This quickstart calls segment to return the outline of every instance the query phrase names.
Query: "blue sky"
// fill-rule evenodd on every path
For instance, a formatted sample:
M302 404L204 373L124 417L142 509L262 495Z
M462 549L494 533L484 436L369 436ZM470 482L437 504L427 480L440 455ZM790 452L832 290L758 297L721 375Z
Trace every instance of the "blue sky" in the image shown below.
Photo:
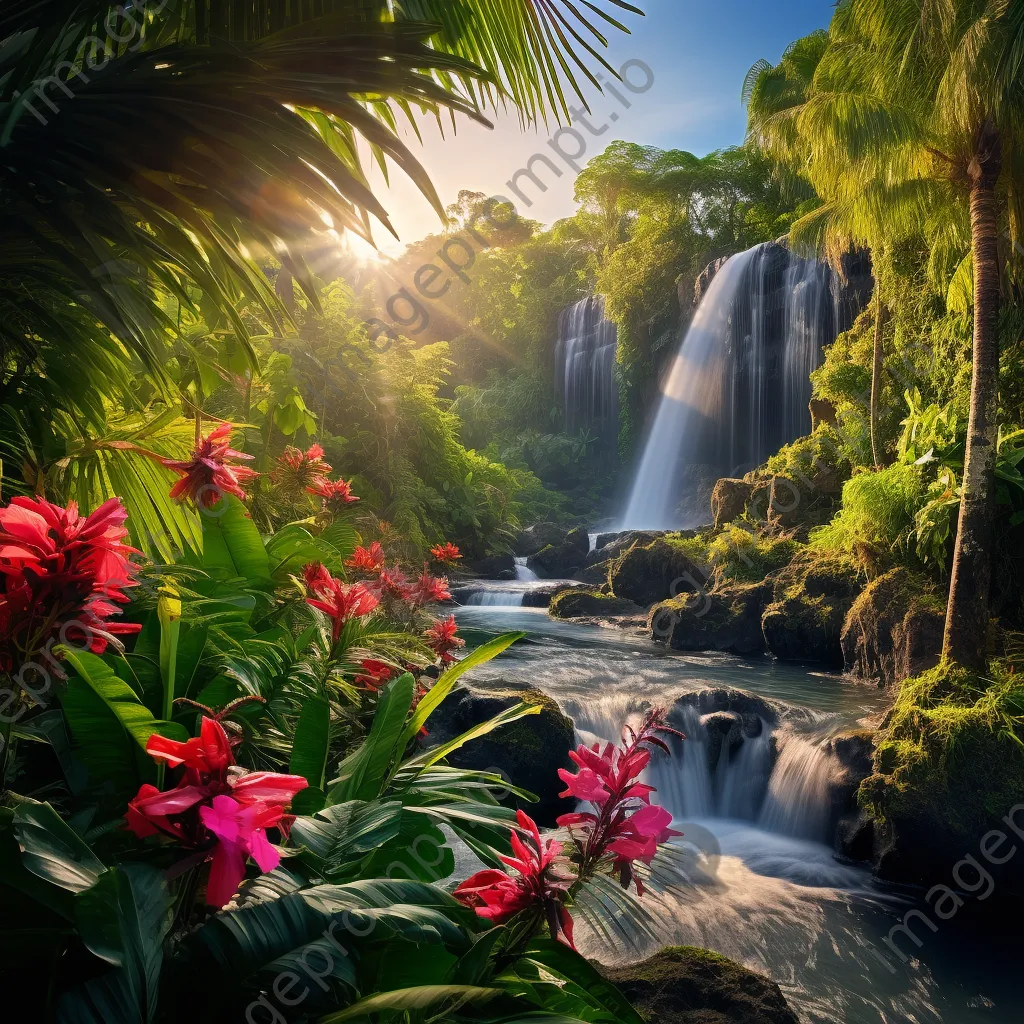
M611 97L587 91L598 128L607 123L610 129L598 138L589 138L584 163L615 138L668 148L684 149L699 154L742 142L746 119L739 95L746 70L760 57L776 62L791 40L828 24L834 10L830 0L632 0L647 13L645 18L623 15L633 34L613 33L609 61L614 67L638 57L653 71L654 83L644 95L626 95L634 103L626 111ZM545 150L552 129L524 133L514 115L498 116L493 132L467 121L460 122L457 134L442 141L434 125L424 125L422 147L411 134L406 140L428 170L444 203L452 202L462 188L494 194L508 193L506 182L535 153ZM438 229L438 220L416 189L396 172L389 190L378 180L374 185L405 243ZM573 212L573 173L567 171L520 213L548 223ZM396 245L382 229L377 239L383 250L395 252ZM619 113L614 125L598 119L612 111Z

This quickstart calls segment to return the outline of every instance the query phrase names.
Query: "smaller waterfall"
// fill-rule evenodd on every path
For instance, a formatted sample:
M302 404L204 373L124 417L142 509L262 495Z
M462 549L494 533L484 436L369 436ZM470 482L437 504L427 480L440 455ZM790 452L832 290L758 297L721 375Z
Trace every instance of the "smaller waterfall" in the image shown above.
M515 557L515 566L516 580L520 582L534 582L540 580L535 572L527 566L527 556Z
M494 589L475 591L466 598L464 604L469 606L522 607L525 592L508 589Z
M604 318L604 299L600 296L589 296L560 312L555 360L555 390L563 404L565 432L574 434L581 429L587 429L605 438L615 438L618 428L618 395L615 377L617 334L615 325Z
M820 746L801 736L789 735L785 739L768 787L768 792L759 819L759 824L766 830L794 837L821 841L826 838L829 813L829 784L832 765L829 758Z

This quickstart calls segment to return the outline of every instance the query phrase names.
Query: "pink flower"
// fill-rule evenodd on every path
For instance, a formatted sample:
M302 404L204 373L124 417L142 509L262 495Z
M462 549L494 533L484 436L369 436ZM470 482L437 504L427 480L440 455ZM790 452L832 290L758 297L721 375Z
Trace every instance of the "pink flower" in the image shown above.
M251 460L252 456L232 449L228 443L234 426L229 423L221 423L195 447L191 460L185 461L161 459L162 464L178 473L181 478L170 490L170 496L179 501L192 500L195 504L210 508L217 504L223 494L231 494L243 501L247 497L243 487L259 474L247 467L237 464L238 460Z
M560 856L564 845L554 840L542 841L537 824L522 811L517 811L517 820L526 837L524 841L516 831L511 832L510 839L514 857L501 856L501 860L516 872L514 876L496 869L487 869L472 876L454 890L455 898L474 909L478 915L496 924L502 924L520 912L532 910L549 925L553 938L564 936L568 945L573 946L573 922L564 902L575 876L561 872L568 863Z
M17 663L29 661L55 639L101 654L117 635L139 632L141 625L109 621L129 599L123 591L135 585L138 567L129 560L136 550L124 544L126 512L118 498L109 499L88 516L81 516L74 501L65 508L39 498L15 497L7 507L0 510L0 671L11 671Z
M283 814L283 808L258 804L242 805L229 796L215 796L210 804L200 807L199 814L203 825L220 840L213 849L210 875L207 886L207 902L214 906L223 906L233 897L244 877L246 859L251 857L263 873L276 868L280 862L280 854L267 839L264 829L278 824Z

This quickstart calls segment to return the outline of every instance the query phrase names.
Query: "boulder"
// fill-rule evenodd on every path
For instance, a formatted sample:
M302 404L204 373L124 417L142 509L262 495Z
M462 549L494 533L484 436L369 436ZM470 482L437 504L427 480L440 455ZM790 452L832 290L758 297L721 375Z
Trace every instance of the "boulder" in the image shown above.
M542 712L502 726L490 733L468 743L448 756L447 763L458 768L499 772L513 784L538 796L540 803L530 803L511 796L506 802L527 811L542 827L554 827L556 817L573 809L575 801L559 799L563 786L557 774L559 769L573 767L567 753L576 745L573 721L563 714L556 702L537 689L504 688L477 690L458 685L430 716L428 743L430 747L444 743L521 701L540 704Z
M567 547L575 549L585 557L590 549L590 536L588 531L583 527L578 527L569 531L565 538L564 543Z
M665 642L674 649L688 651L722 651L744 656L757 656L765 654L766 646L761 626L762 613L773 595L771 582L726 584L712 591L684 595L656 605L649 611L648 624L653 639Z
M646 545L664 535L664 531L623 531L625 532L603 534L597 535L595 549L588 554L588 564L613 559L635 544Z
M830 808L829 833L833 838L836 850L841 856L851 860L868 860L871 855L873 831L869 826L870 819L858 808L857 795L863 781L871 775L873 769L874 733L868 729L845 731L833 736L824 744L824 751L832 757L834 766L828 781L828 791Z
M613 561L609 559L587 564L575 574L575 579L581 582L599 587L607 585L609 571Z
M739 715L742 724L744 736L750 738L760 735L763 723L774 726L783 721L808 721L813 716L807 710L766 698L750 692L728 687L713 687L682 694L674 703L670 716L678 719L683 709L694 708L703 716L724 712Z
M873 580L853 603L846 617L841 634L841 644L845 670L861 678L874 680L881 686L887 687L935 666L939 662L946 611L940 598L931 593L928 582L903 567L898 567Z
M581 550L577 544L565 542L557 546L548 545L527 558L527 566L543 578L568 578L580 569L586 560L586 550Z
M741 479L721 478L716 483L711 495L711 510L715 529L719 529L726 524L743 515L750 500L753 488L752 484Z
M514 556L510 553L503 554L493 554L477 560L468 562L467 567L475 576L485 579L498 580L515 578L515 565Z
M515 549L518 554L527 556L532 555L549 545L557 546L564 542L568 531L564 528L552 523L545 522L532 525L521 531L516 542Z
M522 607L548 608L553 597L561 592L573 589L586 589L586 584L581 582L577 583L561 581L532 588L524 593Z
M811 416L812 432L821 424L832 425L837 425L837 412L836 407L830 400L821 398L811 398L808 404L808 408Z
M664 538L659 538L645 546L635 545L619 555L609 570L609 582L615 596L629 600L638 605L647 606L684 593L700 591L706 586L707 578L704 569L691 559L682 547Z
M615 984L643 1017L654 1024L798 1024L798 1018L790 1008L776 983L716 953L693 947L665 947L653 956L639 963L601 968L604 975Z
M843 652L840 640L846 616L861 587L859 569L852 560L838 556L822 556L804 551L775 575L773 602L767 606L762 617L762 629L769 651L779 660L816 664L833 669L842 668Z
M713 774L723 754L727 759L732 751L743 742L743 720L739 713L732 711L715 711L702 716L700 721L709 738L709 752L708 756L709 768Z
M612 617L637 615L642 611L633 603L596 590L584 588L571 588L561 590L550 600L549 613L552 617L564 619L582 617Z

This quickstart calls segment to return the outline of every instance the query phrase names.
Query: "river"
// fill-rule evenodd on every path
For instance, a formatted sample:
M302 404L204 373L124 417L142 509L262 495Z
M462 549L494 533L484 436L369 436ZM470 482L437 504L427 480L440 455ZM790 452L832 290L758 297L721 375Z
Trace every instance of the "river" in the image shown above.
M648 778L686 836L703 854L686 879L673 874L662 890L643 897L649 934L610 941L584 928L581 950L606 962L635 959L667 944L695 945L715 950L775 979L803 1021L835 1024L1010 1024L1019 1021L1024 992L1013 951L1019 944L966 921L968 910L931 933L924 924L914 928L923 945L899 936L905 963L883 941L911 908L929 909L919 891L884 888L863 868L840 863L824 840L821 785L826 765L820 744L824 736L884 711L886 697L873 687L771 661L677 653L621 630L554 621L542 610L503 604L489 595L487 604L474 603L456 610L461 632L471 647L501 633L522 629L528 636L493 662L473 670L471 683L483 689L500 683L539 687L552 696L573 719L580 739L615 739L624 720L647 704L670 705L681 695L710 687L734 687L793 707L793 720L774 726L783 743L773 770L766 743L747 740L723 778L707 778L706 756L652 762ZM704 742L696 716L685 743ZM507 585L510 601L517 602L522 582ZM488 584L488 594L500 593L502 586Z

